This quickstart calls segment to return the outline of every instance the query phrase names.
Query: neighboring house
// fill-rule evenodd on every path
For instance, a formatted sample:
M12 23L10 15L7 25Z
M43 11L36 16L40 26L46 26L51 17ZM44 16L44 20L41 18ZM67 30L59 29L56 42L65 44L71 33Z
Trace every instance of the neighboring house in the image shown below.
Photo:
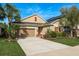
M47 20L47 22L53 25L54 26L50 26L50 30L57 32L63 32L63 31L67 33L68 32L69 34L70 30L69 27L64 25L63 26L60 24L60 20L64 20L65 18L61 15L59 16L53 17ZM79 26L78 24L77 28L76 30L74 26L73 30L74 30L78 33L73 32L73 36L75 36L76 33L78 38L79 36Z
M60 27L60 22L59 22L63 16L60 15L60 16L53 17L47 20L48 23L54 26L50 26L50 30L57 32L63 31Z

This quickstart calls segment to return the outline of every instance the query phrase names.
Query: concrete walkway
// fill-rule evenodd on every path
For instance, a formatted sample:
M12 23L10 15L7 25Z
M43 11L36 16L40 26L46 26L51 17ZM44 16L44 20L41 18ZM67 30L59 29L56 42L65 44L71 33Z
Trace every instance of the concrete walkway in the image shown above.
M64 45L64 44L56 43L56 42L48 41L48 40L42 39L37 37L28 37L24 39L19 39L18 42L21 47L23 49L26 55L30 55L31 56L31 55L42 55L42 53L46 53L47 52L48 53L50 51L60 50L61 49L69 48L70 46ZM54 52L55 53L55 52ZM44 55L44 54L43 54ZM46 54L45 55L46 55ZM48 55L48 54L47 54ZM50 55L50 54L49 55Z

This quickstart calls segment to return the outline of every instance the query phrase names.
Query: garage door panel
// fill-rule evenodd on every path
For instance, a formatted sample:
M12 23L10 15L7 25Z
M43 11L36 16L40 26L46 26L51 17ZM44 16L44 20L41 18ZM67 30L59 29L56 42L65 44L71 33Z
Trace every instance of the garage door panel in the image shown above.
M35 36L35 29L27 29L28 35L29 36Z
M33 28L24 28L26 29L21 29L20 32L21 35L24 36L29 36L30 37L35 36L35 29Z

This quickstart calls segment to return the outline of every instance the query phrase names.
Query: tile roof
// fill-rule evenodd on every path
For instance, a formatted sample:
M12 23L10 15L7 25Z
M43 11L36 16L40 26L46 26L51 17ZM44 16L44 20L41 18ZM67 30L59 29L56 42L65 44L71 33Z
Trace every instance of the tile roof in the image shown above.
M59 16L53 17L47 20L47 22L52 22L59 19L65 17L61 15Z

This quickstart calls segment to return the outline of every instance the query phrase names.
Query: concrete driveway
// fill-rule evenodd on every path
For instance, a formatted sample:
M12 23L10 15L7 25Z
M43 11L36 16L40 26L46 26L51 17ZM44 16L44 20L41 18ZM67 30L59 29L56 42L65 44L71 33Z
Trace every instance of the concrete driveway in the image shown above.
M24 39L19 39L18 42L21 47L24 51L26 55L31 55L29 56L34 55L39 55L39 53L42 54L40 53L45 53L45 52L58 50L63 49L71 47L63 44L62 44L50 41L40 38L36 37L28 37ZM50 55L50 54L49 53L49 55Z
M70 47L63 49L61 49L53 51L54 50L49 51L36 54L32 55L35 56L79 56L79 44L78 46Z

